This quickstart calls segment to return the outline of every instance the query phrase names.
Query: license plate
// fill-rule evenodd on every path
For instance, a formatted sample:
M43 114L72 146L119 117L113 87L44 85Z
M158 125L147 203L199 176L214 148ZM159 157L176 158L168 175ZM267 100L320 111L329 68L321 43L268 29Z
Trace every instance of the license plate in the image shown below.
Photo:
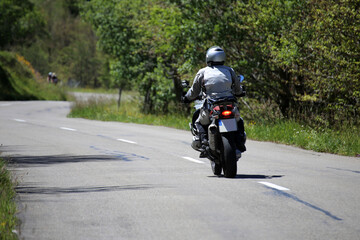
M219 131L222 132L230 132L239 130L237 128L237 123L235 118L231 118L233 119L223 119L219 120Z

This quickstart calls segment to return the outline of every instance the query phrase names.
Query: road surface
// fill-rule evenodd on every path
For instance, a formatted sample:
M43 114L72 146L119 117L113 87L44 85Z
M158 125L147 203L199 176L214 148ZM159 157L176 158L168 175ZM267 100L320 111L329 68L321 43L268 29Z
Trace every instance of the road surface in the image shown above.
M26 102L0 102L0 155L11 161L10 168L19 183L17 187L20 224L18 231L22 239L159 239L351 239L360 239L360 159L312 152L277 144L252 141L247 142L248 150L238 162L238 176L234 179L213 176L208 160L198 158L198 153L190 148L191 132L162 127L66 118L71 106L70 102L30 101Z

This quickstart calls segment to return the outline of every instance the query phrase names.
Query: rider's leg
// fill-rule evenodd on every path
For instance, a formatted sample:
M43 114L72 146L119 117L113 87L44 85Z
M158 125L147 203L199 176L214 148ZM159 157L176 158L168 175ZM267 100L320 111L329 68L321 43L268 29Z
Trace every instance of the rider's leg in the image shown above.
M199 149L201 152L200 157L206 157L206 150L208 147L208 141L207 128L210 123L209 115L209 111L205 109L201 109L198 119L195 122L196 127L198 130L198 134L201 145L201 148Z
M205 143L206 144L208 143L207 128L208 127L210 123L209 110L204 108L202 109L201 110L199 116L195 123L198 128L200 141Z
M236 106L235 114L238 127L238 132L236 142L236 146L241 152L245 152L246 150L245 144L246 142L246 135L244 127L244 122L240 115L238 108Z
M207 134L206 134L207 132L205 128L200 122L200 121L197 120L195 123L196 127L198 131L198 136L202 146L205 145L207 145L208 141Z

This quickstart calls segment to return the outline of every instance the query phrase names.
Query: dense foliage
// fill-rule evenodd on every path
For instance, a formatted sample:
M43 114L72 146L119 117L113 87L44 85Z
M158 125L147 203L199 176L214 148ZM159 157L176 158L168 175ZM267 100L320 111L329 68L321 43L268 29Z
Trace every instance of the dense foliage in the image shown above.
M179 101L181 91L179 87L180 79L192 77L200 67L203 67L206 49L213 45L223 46L227 53L227 64L246 77L251 98L261 102L270 102L276 104L283 117L309 119L321 124L328 125L344 121L359 124L360 72L360 0L327 1L323 0L277 0L257 1L211 0L207 1L189 0L128 0L116 1L93 0L85 3L82 8L82 14L94 27L99 38L99 44L104 51L113 57L112 70L117 73L116 81L122 84L131 83L139 88L145 99L144 107L149 111L160 110L168 111L169 103Z
M25 57L43 77L44 81L48 72L55 72L63 85L69 81L70 85L76 85L96 87L103 85L109 88L109 76L107 68L106 56L96 49L96 45L97 39L90 25L82 20L79 15L78 0L2 0L0 3L0 50L4 50L16 52Z
M199 68L204 67L205 52L210 46L221 45L227 53L227 64L245 76L248 89L248 104L253 111L248 115L256 119L259 112L262 117L266 114L280 118L292 118L323 126L340 126L344 123L359 125L360 97L360 0L245 0L241 1L229 0L92 0L88 1L72 0L31 0L15 1L3 0L0 4L0 49L19 51L43 75L50 71L58 73L59 77L64 83L70 78L83 86L131 88L140 92L143 98L143 111L152 113L157 112L167 112L177 109L182 92L180 84L182 79L192 79ZM259 104L267 107L267 111L259 111Z
M34 4L27 0L0 0L0 49L5 49L17 44L30 44L36 34L41 34L44 28L45 23L39 11L35 10Z

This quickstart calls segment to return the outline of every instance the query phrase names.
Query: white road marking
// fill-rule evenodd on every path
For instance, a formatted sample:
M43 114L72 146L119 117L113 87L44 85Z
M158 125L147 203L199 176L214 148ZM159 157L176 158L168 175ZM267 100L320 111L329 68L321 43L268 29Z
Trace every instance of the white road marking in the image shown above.
M11 106L13 104L7 103L3 103L5 104L0 104L0 106L4 107L5 106Z
M259 183L269 187L272 188L282 191L289 191L290 189L274 184L267 182L257 182Z
M182 158L183 158L189 161L201 164L204 164L205 162L191 158L192 157L187 157L183 156Z
M133 144L137 144L138 143L128 140L122 139L118 139L116 140L121 141L127 143Z
M26 120L20 119L14 119L15 121L20 122L26 122Z
M78 130L70 128L64 127L60 127L60 129L70 131L76 131Z

